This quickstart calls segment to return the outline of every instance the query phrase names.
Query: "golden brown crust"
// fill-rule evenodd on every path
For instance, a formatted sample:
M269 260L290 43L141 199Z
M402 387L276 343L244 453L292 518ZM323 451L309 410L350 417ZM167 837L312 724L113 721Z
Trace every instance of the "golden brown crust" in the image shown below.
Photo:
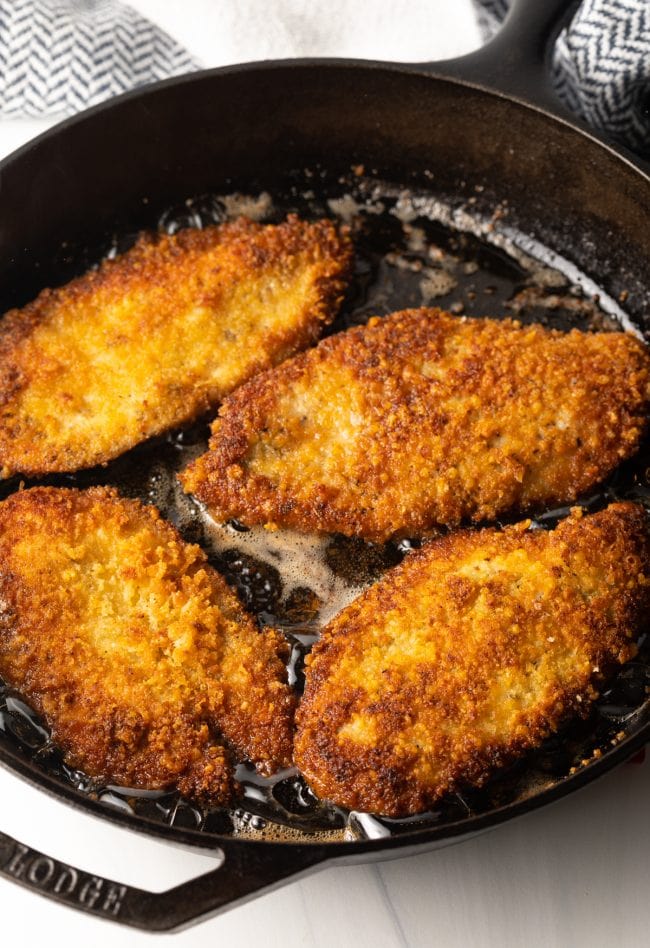
M214 424L209 450L180 477L186 490L195 494L219 520L235 517L247 524L270 523L302 529L342 533L382 541L395 534L416 535L439 523L453 525L466 518L487 521L510 509L523 511L550 504L572 502L635 451L645 430L650 391L650 353L639 341L625 333L589 334L551 330L506 320L456 318L437 309L403 311L329 338L311 350L252 380L226 399Z
M309 225L292 215L283 225L262 225L243 219L232 223L170 235L143 236L131 250L59 289L43 291L33 303L8 313L0 323L0 476L70 471L108 461L140 442L195 418L216 405L232 388L313 342L339 309L351 263L351 245L347 233L325 219Z
M155 508L120 498L113 489L94 488L84 491L53 488L37 488L12 495L0 505L0 675L46 719L68 762L103 781L139 788L179 788L184 795L212 803L226 803L233 783L229 747L267 773L290 763L294 702L282 657L286 644L279 632L269 629L259 632L221 576L207 564L205 554L195 545L186 544Z
M499 530L461 531L432 542L410 556L340 614L326 628L308 660L305 694L298 711L294 759L316 793L345 807L396 816L423 811L445 793L467 784L480 785L500 766L538 744L571 714L585 713L604 677L635 654L634 639L650 605L649 547L646 514L638 504L621 503L582 518L578 510L551 532L526 529L528 522Z

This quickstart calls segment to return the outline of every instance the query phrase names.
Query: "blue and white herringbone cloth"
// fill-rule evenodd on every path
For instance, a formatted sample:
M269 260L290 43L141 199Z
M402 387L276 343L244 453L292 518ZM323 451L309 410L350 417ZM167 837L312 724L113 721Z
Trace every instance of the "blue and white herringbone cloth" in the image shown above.
M553 81L559 98L573 111L585 119L591 126L607 133L637 151L650 155L650 0L583 0L572 20L558 36L552 59ZM509 7L509 0L474 0L482 30L486 39L497 30Z
M197 68L198 64L183 47L131 8L114 0L0 0L0 116L35 116L60 113L73 113L124 91Z

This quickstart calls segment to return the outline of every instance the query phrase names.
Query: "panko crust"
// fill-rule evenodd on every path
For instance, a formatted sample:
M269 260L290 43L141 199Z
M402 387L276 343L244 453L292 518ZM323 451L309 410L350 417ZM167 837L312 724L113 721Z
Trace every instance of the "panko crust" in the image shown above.
M45 290L25 308L8 312L0 322L0 476L72 471L107 462L142 441L191 421L216 406L228 392L260 371L274 365L315 341L339 309L351 266L352 252L349 234L326 219L310 224L292 215L282 225L264 225L244 219L199 230L189 229L174 235L143 235L132 249L56 290Z
M459 318L435 309L407 310L327 338L315 348L250 381L226 399L213 426L209 450L180 475L183 487L204 502L218 521L235 517L247 525L266 523L313 531L336 532L382 542L396 535L419 535L437 524L458 525L462 520L485 521L509 510L524 511L572 501L605 477L636 450L646 429L650 392L650 352L631 334L566 332L505 320Z
M411 555L329 623L307 661L305 694L298 709L294 759L317 795L343 806L395 817L425 811L444 794L470 785L481 786L497 769L538 744L561 725L569 715L586 713L606 676L636 653L635 640L650 604L650 551L646 514L640 505L619 502L598 513L583 516L578 508L553 531L527 529L529 521L503 529L463 530L433 541Z
M86 491L43 487L14 494L0 504L0 676L46 719L67 762L106 783L149 789L179 789L185 796L213 804L228 802L232 787L232 754L252 760L263 774L290 764L294 703L283 658L287 646L279 631L259 631L223 578L209 566L201 548L185 543L154 507L121 498L113 488L92 488Z

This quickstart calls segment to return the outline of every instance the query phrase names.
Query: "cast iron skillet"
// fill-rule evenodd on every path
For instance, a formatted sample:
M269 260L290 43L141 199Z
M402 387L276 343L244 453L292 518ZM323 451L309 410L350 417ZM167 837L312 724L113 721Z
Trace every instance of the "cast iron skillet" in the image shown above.
M109 233L131 232L152 222L152 209L167 207L193 193L284 187L288 169L321 166L333 177L360 163L387 181L473 197L477 211L507 201L510 223L573 262L615 300L624 294L626 310L642 333L650 329L650 167L589 130L558 103L549 85L545 60L550 38L572 10L565 0L517 0L500 34L481 51L444 63L407 65L337 60L301 60L228 67L175 79L125 96L65 122L12 155L0 165L0 312L27 301L38 287L62 283L78 264L74 248L97 244ZM215 853L215 868L205 875L158 895L93 876L60 863L0 833L0 874L60 902L135 927L158 931L177 929L332 860L349 863L407 855L463 839L573 791L630 756L650 738L650 722L643 720L626 738L589 765L535 795L463 820L382 839L334 843L263 842L161 825L109 809L57 781L11 747L0 745L0 762L35 785L97 816L173 843ZM62 234L69 249L61 254Z

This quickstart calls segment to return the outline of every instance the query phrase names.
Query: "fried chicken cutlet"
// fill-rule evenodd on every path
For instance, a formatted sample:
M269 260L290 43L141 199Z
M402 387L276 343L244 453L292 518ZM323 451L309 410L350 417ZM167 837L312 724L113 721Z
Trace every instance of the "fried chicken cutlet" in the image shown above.
M294 759L316 794L345 807L394 816L423 812L448 791L483 783L498 768L539 743L573 714L585 714L607 674L636 653L634 640L650 604L650 552L645 511L638 504L618 503L597 514L581 516L577 509L553 531L527 529L528 521L508 528L458 531L436 540L412 554L331 621L307 661L305 694L298 711Z
M61 288L45 291L22 310L11 310L0 323L0 476L74 471L111 460L143 440L193 420L216 405L231 390L261 370L274 365L316 340L325 324L334 318L341 301L351 263L351 244L346 232L327 220L307 224L292 215L281 225L262 225L246 220L170 235L142 236L132 249Z
M290 764L294 702L282 657L286 646L281 634L271 629L259 631L223 578L209 566L199 547L185 543L154 507L120 498L114 489L94 488L85 491L43 487L14 494L0 504L0 676L46 719L67 762L104 782L145 789L178 789L189 797L214 804L227 802L232 784L231 753L254 762L263 774Z
M185 491L193 493L219 521L235 518L247 525L273 524L311 531L336 532L382 542L395 535L418 535L437 524L457 525L462 519L489 520L511 509L522 511L572 501L603 478L636 449L645 430L650 394L650 353L636 338L624 333L563 332L506 320L457 318L434 308L404 311L327 338L315 348L250 381L226 399L215 422L208 452L196 460L181 476Z

